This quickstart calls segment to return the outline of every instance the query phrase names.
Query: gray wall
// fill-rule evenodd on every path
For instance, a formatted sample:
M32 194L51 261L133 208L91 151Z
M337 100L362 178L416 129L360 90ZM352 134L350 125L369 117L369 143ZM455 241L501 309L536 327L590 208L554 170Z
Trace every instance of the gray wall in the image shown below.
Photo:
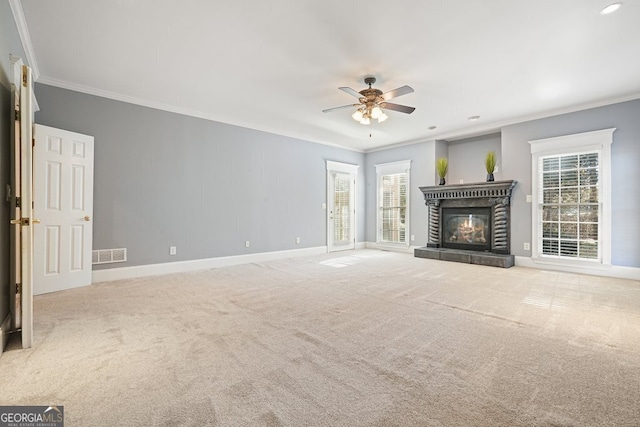
M492 150L496 152L496 163L498 171L494 173L495 180L501 180L503 176L501 169L501 135L499 133L454 141L448 142L448 154L449 164L446 182L450 184L459 184L461 179L465 183L484 182L486 179L485 159L487 152Z
M435 167L435 162L438 159L443 157L448 159L449 156L448 151L448 145L447 141L443 140L436 140L435 143L434 169L434 183L426 185L434 185L439 184L440 178ZM444 178L448 179L448 176Z
M529 140L546 138L610 128L617 128L613 136L612 153L612 264L620 266L640 267L640 223L637 216L640 211L640 100L631 101L537 120L504 127L502 131L502 176L506 179L514 179L518 181L512 202L512 217L516 226L512 228L512 254L531 257L530 251L523 251L523 242L531 242L531 204L526 202L526 195L531 194L531 160Z
M409 243L413 246L426 246L428 235L428 219L427 208L424 203L423 193L419 190L420 186L436 185L435 161L437 141L429 141L375 152L366 153L366 241L371 242L376 242L377 235L376 224L376 165L386 163L407 160L411 160L410 189L410 216L409 233L415 236L415 241Z
M11 110L10 87L13 77L13 73L10 58L10 53L21 58L26 65L27 63L10 7L8 1L0 1L0 323L5 319L9 309L9 221L10 217L9 204L5 200L5 190L10 178L10 124Z
M326 245L326 211L321 208L326 199L326 160L361 165L358 181L364 183L364 154L253 130L153 109L36 83L36 93L40 107L36 117L37 123L95 136L94 226L94 249L126 247L128 251L128 262L93 268L109 268L322 246ZM357 220L359 241L364 241L364 185L358 185ZM169 246L177 246L177 256L169 256ZM245 248L245 240L251 241L251 248ZM299 235L301 244L294 243Z

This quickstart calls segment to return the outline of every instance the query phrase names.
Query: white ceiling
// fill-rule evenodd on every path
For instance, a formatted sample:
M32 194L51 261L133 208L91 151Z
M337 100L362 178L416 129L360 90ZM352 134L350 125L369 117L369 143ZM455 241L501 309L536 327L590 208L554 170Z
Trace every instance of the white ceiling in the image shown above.
M41 82L297 138L364 151L394 144L433 139L452 139L494 131L504 124L640 97L640 1L626 0L618 12L600 16L600 10L614 0L456 0L273 0L200 1L196 0L21 0ZM416 91L392 101L417 108L411 116L391 111L387 122L367 127L351 119L351 109L322 113L323 109L353 103L356 99L338 89L341 85L364 90L363 77L373 74L378 80L374 86L385 92L406 84ZM466 120L473 115L481 116L477 122Z

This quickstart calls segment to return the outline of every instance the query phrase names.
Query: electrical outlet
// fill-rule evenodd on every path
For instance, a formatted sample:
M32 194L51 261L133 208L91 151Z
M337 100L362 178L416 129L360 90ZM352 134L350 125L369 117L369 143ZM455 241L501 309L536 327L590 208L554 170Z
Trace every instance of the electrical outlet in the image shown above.
M411 241L415 241L415 235L411 235L410 238Z
M248 248L250 247L250 241L247 240L245 243L245 247Z
M530 243L526 242L524 244L524 250L530 250Z
M323 202L321 206L323 210L326 210L327 208L327 204Z
M527 203L531 203L532 201L532 195L526 195L526 201Z
M171 246L169 250L169 254L172 255L176 255L177 252L177 248L175 246Z
M464 184L464 180L462 179L460 179L459 182L460 184Z
M300 244L300 237L296 237L296 244Z

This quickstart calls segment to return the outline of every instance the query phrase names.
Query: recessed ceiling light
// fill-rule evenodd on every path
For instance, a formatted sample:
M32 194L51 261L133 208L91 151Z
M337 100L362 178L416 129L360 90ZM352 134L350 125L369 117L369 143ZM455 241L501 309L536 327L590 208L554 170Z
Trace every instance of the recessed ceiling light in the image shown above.
M622 5L621 1L616 3L614 3L607 6L601 10L600 14L604 15L612 13L619 9Z
M428 130L434 130L438 127L434 126L430 126L429 125Z
M468 117L468 120L471 121L475 121L479 119L481 117L479 116L475 115L477 116L472 116Z

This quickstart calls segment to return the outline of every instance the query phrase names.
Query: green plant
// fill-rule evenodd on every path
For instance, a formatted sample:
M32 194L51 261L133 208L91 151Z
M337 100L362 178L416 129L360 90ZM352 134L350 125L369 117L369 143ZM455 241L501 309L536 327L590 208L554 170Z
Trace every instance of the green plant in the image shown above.
M493 174L496 164L496 155L495 151L489 151L486 155L485 160L485 164L486 170L488 174Z
M443 157L442 158L438 158L436 162L436 169L438 174L440 178L444 178L446 176L448 168L448 159Z

